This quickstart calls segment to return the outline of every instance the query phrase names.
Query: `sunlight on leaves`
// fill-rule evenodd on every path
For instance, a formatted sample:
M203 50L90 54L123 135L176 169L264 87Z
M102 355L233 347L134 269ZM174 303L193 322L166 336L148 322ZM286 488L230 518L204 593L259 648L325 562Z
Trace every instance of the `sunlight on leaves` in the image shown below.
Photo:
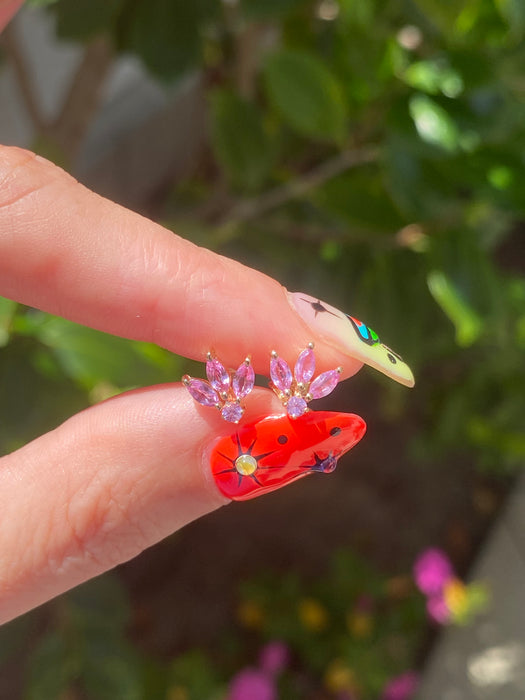
M461 296L448 277L442 271L434 270L429 273L427 279L428 287L435 300L455 326L457 344L463 347L470 346L478 340L483 330L483 321Z
M17 303L11 300L1 297L0 298L0 347L4 347L9 341L11 323L17 308Z
M447 97L452 98L458 97L464 91L464 84L461 75L443 61L439 60L428 60L415 62L408 66L402 75L402 77L407 84L419 90L425 91L430 94L436 94L441 93Z
M505 190L509 188L513 182L514 179L513 172L509 167L502 165L496 165L488 171L487 178L493 187L499 190Z
M456 151L460 144L460 135L457 126L445 109L427 96L420 94L416 94L410 98L409 107L410 113L420 137L428 143L442 148L450 152Z

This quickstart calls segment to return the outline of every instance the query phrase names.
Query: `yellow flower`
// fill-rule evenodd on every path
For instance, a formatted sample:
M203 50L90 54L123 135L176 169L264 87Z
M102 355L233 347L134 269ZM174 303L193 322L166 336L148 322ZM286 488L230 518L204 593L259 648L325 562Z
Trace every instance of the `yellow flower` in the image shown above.
M443 593L446 604L450 612L453 621L458 624L467 624L474 616L487 608L490 598L490 593L485 584L481 582L476 581L466 585L458 579L453 579L445 585Z
M467 589L464 583L458 579L455 578L451 579L445 584L443 592L445 603L454 618L461 617L468 605Z
M188 700L189 696L186 690L183 686L173 686L167 690L166 700Z
M252 629L259 629L263 626L264 620L264 612L261 606L254 601L246 600L241 602L239 606L238 605L237 615L239 622L245 627Z
M299 618L304 627L310 630L318 632L326 628L328 621L328 614L326 610L319 601L312 598L304 598L299 602L298 609Z
M347 625L350 633L357 638L365 638L371 635L374 621L372 616L366 612L358 611L347 614Z
M358 689L355 672L340 659L335 659L329 666L326 671L324 681L328 690L334 693L345 691L352 693L356 693Z

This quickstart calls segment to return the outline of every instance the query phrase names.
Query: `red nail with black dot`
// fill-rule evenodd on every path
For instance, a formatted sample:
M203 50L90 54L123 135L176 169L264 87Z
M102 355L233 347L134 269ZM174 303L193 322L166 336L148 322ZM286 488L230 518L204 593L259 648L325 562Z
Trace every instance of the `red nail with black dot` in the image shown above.
M359 415L334 412L313 411L293 420L287 415L269 416L240 428L229 436L221 438L213 447L210 460L213 477L221 493L232 500L247 500L272 491L312 473L329 473L335 470L339 458L361 440L366 430L366 424Z

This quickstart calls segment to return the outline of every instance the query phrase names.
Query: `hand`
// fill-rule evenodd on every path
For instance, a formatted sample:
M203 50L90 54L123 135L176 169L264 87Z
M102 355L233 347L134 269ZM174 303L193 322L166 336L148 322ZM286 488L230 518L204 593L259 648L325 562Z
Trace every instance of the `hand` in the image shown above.
M296 355L311 340L316 341L320 370L343 364L348 376L362 364L322 341L293 310L282 287L266 276L197 247L154 224L86 190L58 168L25 151L0 146L0 294L98 329L130 338L151 341L180 354L202 360L211 344L227 366L236 366L251 352L256 371L267 372L269 352L275 346ZM226 502L209 476L203 457L204 448L217 436L233 430L215 411L198 408L180 383L129 392L81 412L50 433L0 460L0 498L3 525L0 536L0 620L4 621L89 578L128 559L190 521ZM256 388L247 403L246 421L260 414L282 412L282 406L270 391Z
M267 374L269 352L275 347L292 359L311 341L315 341L318 372L343 365L343 378L354 374L365 361L408 385L413 381L406 365L377 341L371 346L341 312L303 294L289 295L281 285L264 275L185 241L163 228L88 191L56 166L25 150L0 146L0 295L118 336L154 342L181 355L202 361L212 345L226 366L236 366L249 353L256 371ZM3 519L0 537L0 623L132 557L190 521L226 503L209 474L209 446L218 436L232 434L232 425L224 422L216 412L197 406L180 383L131 391L85 410L51 432L0 460L0 505ZM271 391L257 388L251 393L243 423L265 414L282 413L282 406ZM0 27L20 2L0 3Z

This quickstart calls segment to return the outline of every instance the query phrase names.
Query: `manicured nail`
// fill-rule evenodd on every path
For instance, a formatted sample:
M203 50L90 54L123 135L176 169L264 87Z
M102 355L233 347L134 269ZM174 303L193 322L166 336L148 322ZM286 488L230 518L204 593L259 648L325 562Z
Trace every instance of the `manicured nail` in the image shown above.
M369 327L361 321L320 300L303 293L287 293L292 306L308 325L324 338L327 342L346 354L359 360L383 373L402 384L409 387L414 386L414 378L412 372L401 356L382 343L377 334Z
M212 474L221 493L232 500L247 500L272 491L314 472L329 473L335 470L339 458L356 444L364 435L367 426L362 418L353 414L330 412L309 412L293 420L287 415L269 416L240 428L229 436L221 438L213 448L210 459Z

